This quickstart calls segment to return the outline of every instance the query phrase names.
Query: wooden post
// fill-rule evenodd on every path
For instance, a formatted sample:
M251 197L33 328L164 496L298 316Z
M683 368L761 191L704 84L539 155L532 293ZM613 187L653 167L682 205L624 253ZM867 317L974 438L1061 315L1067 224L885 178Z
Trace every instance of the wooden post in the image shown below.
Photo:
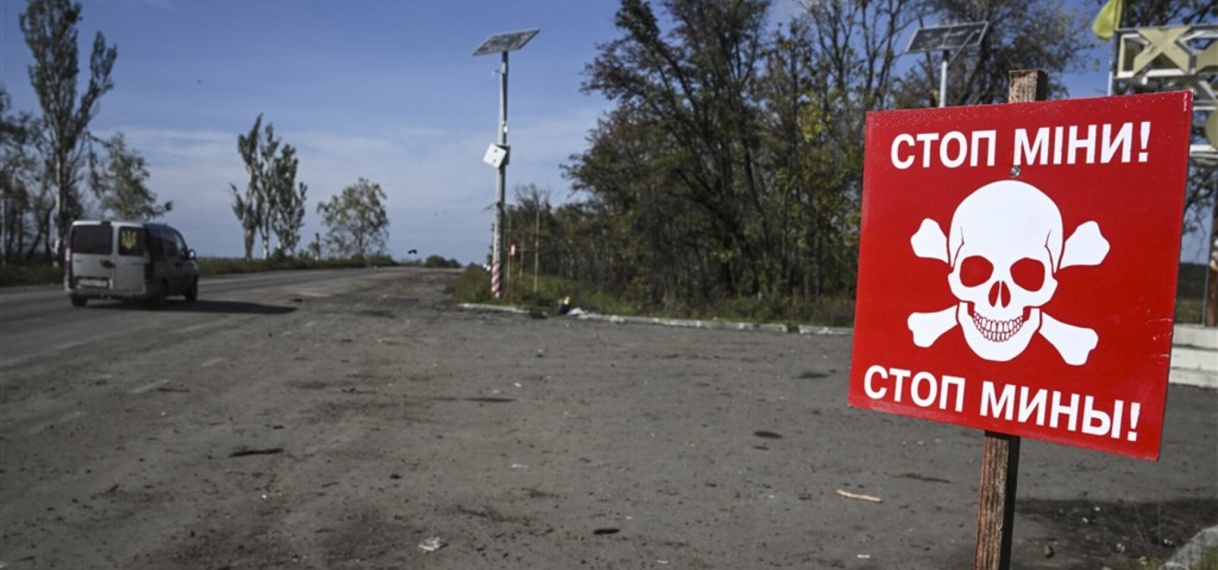
M1016 498L1020 437L986 431L983 447L977 536L974 563L974 570L1009 570ZM1047 75L1042 70L1015 70L1010 72L1009 103L1042 101L1047 98Z
M1020 445L1020 437L985 431L981 472L978 526L974 564L974 570L1007 570L1010 566L1010 553L1012 540Z
M1041 70L1013 70L1009 72L1009 84L1008 102L1013 103L1039 101L1047 100L1048 83L1046 73Z

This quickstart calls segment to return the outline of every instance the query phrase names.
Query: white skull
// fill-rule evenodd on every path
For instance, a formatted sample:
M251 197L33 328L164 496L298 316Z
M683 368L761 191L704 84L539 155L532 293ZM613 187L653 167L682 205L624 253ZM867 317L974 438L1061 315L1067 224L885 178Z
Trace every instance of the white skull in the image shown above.
M1063 248L1063 228L1061 214L1056 204L1040 190L1023 182L1003 180L981 187L961 202L953 215L948 238L948 257L952 269L948 279L952 293L959 299L956 317L970 348L979 356L988 360L1006 362L1021 354L1041 325L1041 308L1052 298L1058 283L1054 276L1061 260Z

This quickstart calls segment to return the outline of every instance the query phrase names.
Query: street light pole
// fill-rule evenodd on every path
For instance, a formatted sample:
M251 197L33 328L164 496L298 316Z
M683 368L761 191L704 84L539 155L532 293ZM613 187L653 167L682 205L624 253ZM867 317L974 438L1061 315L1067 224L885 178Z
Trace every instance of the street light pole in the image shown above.
M484 161L496 168L497 172L495 217L492 247L492 260L491 293L494 298L500 298L502 290L502 263L504 255L503 237L505 213L506 169L510 156L509 148L507 144L508 58L509 52L522 48L540 30L532 29L515 32L510 32L493 35L485 41L473 52L473 56L495 53L501 53L499 123L496 143L489 149Z
M494 298L501 297L502 282L503 236L504 230L507 159L497 166L495 235L493 237L492 266L492 277L491 291ZM497 143L500 148L507 149L507 112L508 66L509 51L501 51L499 124Z
M947 106L947 78L949 63L950 52L945 50L942 54L942 60L940 68L940 82L938 107L942 108Z
M975 22L971 23L953 24L918 28L911 38L906 53L932 52L939 51L942 56L939 73L938 107L947 107L948 71L951 62L966 48L973 47L980 44L988 29L988 22Z

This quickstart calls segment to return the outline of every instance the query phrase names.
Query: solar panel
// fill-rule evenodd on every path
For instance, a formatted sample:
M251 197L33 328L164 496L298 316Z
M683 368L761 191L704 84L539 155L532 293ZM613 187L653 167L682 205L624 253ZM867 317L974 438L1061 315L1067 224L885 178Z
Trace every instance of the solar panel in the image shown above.
M515 51L520 49L540 31L538 29L525 30L495 34L491 36L480 45L473 53L474 56L495 53Z
M915 33L911 39L906 53L911 53L935 51L948 51L979 45L988 27L988 22L977 22L975 23L953 24L920 28Z

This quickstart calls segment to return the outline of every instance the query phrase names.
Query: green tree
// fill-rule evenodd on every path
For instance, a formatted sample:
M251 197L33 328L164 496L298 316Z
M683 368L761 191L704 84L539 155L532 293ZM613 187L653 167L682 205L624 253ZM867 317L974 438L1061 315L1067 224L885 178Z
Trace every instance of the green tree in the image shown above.
M269 258L271 253L270 237L273 233L278 241L277 251L284 255L291 254L299 243L300 230L303 226L307 188L305 184L296 182L298 163L295 148L275 136L273 124L262 125L263 116L259 114L248 134L238 136L237 147L250 179L243 191L230 182L230 189L234 197L232 209L242 226L244 234L245 260L251 260L255 239L260 237L263 248L263 259Z
M331 197L330 201L317 204L317 212L322 218L323 225L327 228L326 245L336 256L351 258L360 257L366 260L375 254L381 253L388 239L389 220L385 209L386 195L379 185L361 177L357 183L347 187L339 194Z
M939 53L922 56L907 73L897 71L904 44L914 26L964 21L989 21L991 33L952 65L948 93L951 105L1005 102L1010 68L1042 67L1060 84L1065 74L1087 64L1080 55L1089 40L1088 19L1052 0L804 0L801 15L776 27L766 21L766 0L622 0L614 20L621 37L599 46L595 60L585 68L584 90L606 96L614 105L589 133L587 147L563 166L580 200L555 208L547 231L545 270L625 295L641 305L702 305L727 298L748 297L771 303L784 298L816 299L853 294L857 266L865 118L870 110L938 105ZM517 214L531 205L521 199Z
M22 259L27 261L33 258L42 242L37 234L38 227L45 231L48 227L54 201L47 185L42 184L38 144L40 128L38 119L28 112L10 114L11 100L5 88L0 83L0 208L3 262Z
M965 50L949 67L946 100L949 106L1002 103L1007 101L1009 73L1011 69L1042 69L1048 74L1050 97L1065 96L1064 81L1068 72L1080 72L1092 63L1083 55L1093 42L1089 27L1091 15L1069 10L1059 0L926 0L918 22L923 25L945 22L985 22L990 25L979 45ZM939 77L942 52L929 52L920 55L915 66L899 80L896 96L898 107L933 107L938 105Z
M619 188L645 192L657 179L672 176L672 182L657 187L672 194L691 217L676 242L693 242L702 246L680 265L692 285L669 293L710 297L766 293L773 287L775 229L764 208L766 188L757 168L759 110L752 89L766 49L766 0L667 0L661 3L673 28L665 34L651 6L641 0L623 0L614 20L624 37L600 46L600 53L586 71L585 91L598 92L621 105L613 120L602 124L599 134L612 136L615 128L641 129L650 145L646 176L635 182L621 179ZM598 192L610 189L585 183L584 188Z
M118 219L148 220L157 218L172 210L174 202L170 201L157 205L157 195L146 186L149 175L144 158L136 151L128 147L123 134L119 132L102 143L106 154L104 160L96 161L91 173L92 185L102 213Z
M269 214L270 230L275 234L277 241L276 251L281 255L290 255L294 253L300 241L300 232L303 226L307 199L307 185L302 182L296 183L296 177L298 162L294 147L285 144L280 155L276 157L272 168L273 176L269 190Z
M784 278L789 290L805 298L852 292L856 276L857 238L862 181L863 136L866 113L892 106L896 61L903 48L899 45L917 20L922 0L878 0L867 2L839 1L805 2L805 13L777 35L760 88L767 111L763 152L767 159L763 169L773 182L783 229Z
M84 167L85 147L89 139L88 126L99 110L99 98L115 86L110 75L118 53L114 45L107 46L104 36L100 31L95 36L89 61L89 80L83 93L78 97L79 58L76 27L81 20L81 4L67 0L29 0L26 9L20 16L19 23L26 43L32 53L34 62L28 69L29 77L43 113L40 122L40 147L45 170L48 174L41 182L55 189L55 232L60 233L83 212L79 187L80 177ZM40 228L39 232L46 243L46 253L50 254L50 228Z
M1122 27L1140 27L1213 23L1218 10L1218 3L1213 0L1141 0L1137 1L1125 0L1122 12ZM1095 11L1085 14L1092 18L1106 0L1094 0Z
M252 261L252 252L259 229L264 226L268 188L271 176L269 170L271 161L277 151L278 142L274 137L273 126L268 123L263 140L262 123L262 114L259 114L248 134L238 136L237 148L245 166L249 179L244 191L239 190L235 184L230 183L230 189L234 196L233 211L242 226L243 232L244 257L246 261Z
M422 267L431 268L460 268L461 264L454 259L446 259L439 255L432 254L428 256L424 262Z

